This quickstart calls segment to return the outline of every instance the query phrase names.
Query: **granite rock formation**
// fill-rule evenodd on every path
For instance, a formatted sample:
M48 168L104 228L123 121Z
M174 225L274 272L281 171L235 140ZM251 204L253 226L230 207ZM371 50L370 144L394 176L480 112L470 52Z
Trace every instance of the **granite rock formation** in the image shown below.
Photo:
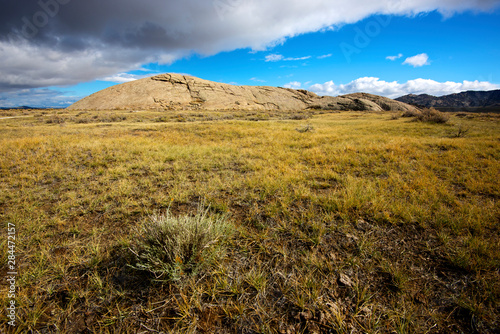
M71 105L68 109L77 110L115 110L119 109L164 110L274 110L291 111L312 109L335 110L380 111L407 111L415 108L404 103L378 96L364 93L351 94L337 97L325 96L321 97L310 91L276 87L258 86L237 86L209 81L190 76L177 74L164 74L113 86L93 94Z

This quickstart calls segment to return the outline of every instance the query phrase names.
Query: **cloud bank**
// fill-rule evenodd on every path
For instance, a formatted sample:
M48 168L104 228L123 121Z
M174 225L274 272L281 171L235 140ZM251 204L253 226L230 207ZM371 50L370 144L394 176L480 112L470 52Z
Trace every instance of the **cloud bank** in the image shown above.
M55 108L64 108L77 101L83 97L79 96L65 96L61 91L45 88L41 88L37 89L24 89L13 92L4 93L0 92L0 107L5 108L13 108L21 106L26 106L38 108L54 107Z
M139 68L141 64L150 62L169 63L193 53L209 55L241 48L264 50L291 37L356 22L373 14L384 14L409 15L436 10L446 15L467 10L488 10L498 6L500 0L406 0L348 0L272 0L190 0L176 1L154 0L141 1L133 0L40 0L36 1L1 1L0 17L0 91L73 84L111 76Z
M409 94L426 94L439 96L451 94L469 90L491 90L500 89L500 85L498 85L483 81L473 81L453 82L449 81L445 82L439 82L428 79L421 79L410 80L405 83L400 83L396 81L388 82L375 77L363 77L346 84L335 84L332 80L323 84L314 84L308 88L319 95L328 95L335 96L359 92L364 92L384 96L391 98L395 98ZM300 83L289 83L291 87L295 86Z

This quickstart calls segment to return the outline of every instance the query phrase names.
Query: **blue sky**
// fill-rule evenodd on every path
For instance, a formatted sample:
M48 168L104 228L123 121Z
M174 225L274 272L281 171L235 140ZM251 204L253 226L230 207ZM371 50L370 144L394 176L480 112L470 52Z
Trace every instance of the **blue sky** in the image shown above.
M75 70L75 77L70 77L65 73L47 70L46 78L36 72L39 83L19 87L11 83L4 83L0 96L0 108L20 105L64 107L81 98L112 85L165 72L183 73L214 81L243 85L265 85L307 89L322 95L339 95L362 91L395 98L409 93L443 95L468 90L488 90L500 88L500 12L497 1L487 1L488 5L480 6L474 2L467 8L437 8L433 10L420 10L414 8L395 14L362 13L360 19L330 19L316 26L309 21L306 28L296 28L292 20L269 28L277 33L259 38L259 34L253 31L250 39L246 37L247 26L239 27L238 22L231 22L239 33L204 43L193 37L193 43L164 49L155 44L153 50L158 54L123 56L119 54L92 58L97 51L89 47L66 55L56 47L54 58L61 56L60 65L69 67L74 59L66 60L71 56L81 63L92 57L91 65ZM226 6L224 14L230 15L228 8L235 11L250 0L225 0L233 2ZM224 18L219 17L214 23L224 25ZM15 52L24 51L15 49L11 38L9 47ZM198 51L196 42L203 45ZM51 81L63 84L50 85ZM113 42L110 47L119 48ZM285 33L279 30L286 26ZM54 35L58 31L49 29ZM297 21L298 26L306 24ZM94 66L99 69L92 73ZM53 62L48 65L58 66Z
M487 80L500 79L500 11L493 14L462 14L446 19L436 12L409 17L373 16L354 24L345 26L337 30L305 34L288 40L282 44L263 52L253 53L247 49L224 53L206 58L195 56L177 62L169 66L150 65L145 67L158 72L184 72L211 80L249 85L260 84L260 79L268 85L277 86L284 85L290 81L322 83L332 80L339 83L346 83L361 77L377 77L384 80L404 82L411 79L424 78L440 81ZM425 52L429 57L429 65L418 67L402 65L405 59ZM268 55L282 55L284 59L310 57L303 60L286 60L271 62L264 61ZM360 43L356 44L355 37L364 34L367 38ZM403 54L400 59L392 61L385 58ZM373 37L366 35L367 26L369 32Z

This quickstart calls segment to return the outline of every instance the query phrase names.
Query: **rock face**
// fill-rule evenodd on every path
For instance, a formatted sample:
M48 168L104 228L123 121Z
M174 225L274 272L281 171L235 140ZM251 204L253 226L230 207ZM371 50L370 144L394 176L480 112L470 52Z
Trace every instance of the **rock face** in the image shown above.
M175 74L164 74L114 86L95 93L71 105L68 109L75 110L155 109L174 110L280 110L287 111L311 109L373 111L399 111L414 110L415 108L404 103L371 94L359 93L337 97L325 96L321 97L309 91L284 88L260 86L237 86L209 81L190 76Z
M500 112L500 90L495 90L491 91L470 91L438 97L426 94L416 95L412 94L403 96L397 99L398 101L422 107L431 107L443 111L466 111L489 112Z

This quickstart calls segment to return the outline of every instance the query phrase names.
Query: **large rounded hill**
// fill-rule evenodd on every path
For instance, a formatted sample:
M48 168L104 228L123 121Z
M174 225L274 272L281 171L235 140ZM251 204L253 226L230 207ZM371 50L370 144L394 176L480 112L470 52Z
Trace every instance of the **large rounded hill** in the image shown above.
M309 91L276 87L258 86L238 86L210 81L190 76L178 74L163 74L110 87L95 93L71 105L68 109L75 110L119 110L130 109L153 110L277 110L289 111L312 109L374 111L401 111L414 110L414 107L402 102L379 96L363 93L350 94L337 97L325 96L321 97Z

